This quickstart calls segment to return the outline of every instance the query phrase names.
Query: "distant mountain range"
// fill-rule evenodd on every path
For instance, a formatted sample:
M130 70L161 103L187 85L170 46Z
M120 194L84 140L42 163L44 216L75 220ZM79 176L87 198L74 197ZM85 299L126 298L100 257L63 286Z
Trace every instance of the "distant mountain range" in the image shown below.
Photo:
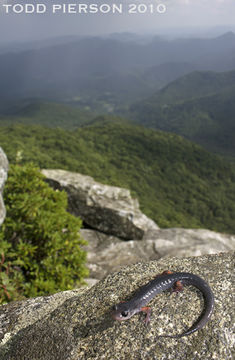
M233 159L235 158L235 123L234 119L235 109L235 71L221 73L196 71L179 78L166 86L147 99L139 101L132 105L127 111L123 112L126 119L130 119L135 123L140 124L146 127L163 130L181 135L190 140L200 144L209 150ZM65 104L28 99L28 100L16 102L10 108L7 113L0 116L0 125L20 124L37 125L41 125L49 127L59 127L71 130L83 126L92 122L96 114L84 109ZM113 118L110 114L106 120L112 122Z
M129 118L134 122L149 127L179 134L204 146L209 150L234 158L235 154L235 127L234 123L235 105L235 33L230 32L212 39L188 39L168 40L158 37L141 38L132 34L114 34L108 37L71 37L33 44L25 44L21 51L18 46L0 54L0 125L20 123L25 124L38 124L47 126L74 129L90 122L96 114L104 113L115 114Z
M0 56L0 111L6 111L4 104L21 99L32 98L44 99L78 105L95 111L114 112L120 108L124 108L131 103L149 96L154 92L179 77L195 70L229 71L235 69L235 34L230 32L216 38L210 39L188 39L168 40L158 37L153 38L148 41L139 40L129 34L105 38L97 37L75 38L67 38L60 42L43 44L38 43L35 49L25 46L23 51L17 48L8 52L5 50Z

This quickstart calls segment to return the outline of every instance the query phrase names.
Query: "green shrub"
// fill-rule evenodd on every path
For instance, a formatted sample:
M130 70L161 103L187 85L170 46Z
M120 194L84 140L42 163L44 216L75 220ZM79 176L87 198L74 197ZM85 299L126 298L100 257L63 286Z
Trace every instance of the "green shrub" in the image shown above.
M85 266L86 252L80 247L87 243L80 237L79 232L82 221L67 212L67 196L65 192L55 191L44 181L44 176L31 163L23 166L15 165L10 168L8 180L4 190L4 197L7 215L0 232L0 265L0 303L21 298L56 293L54 292L70 289L83 283L83 278L89 274Z

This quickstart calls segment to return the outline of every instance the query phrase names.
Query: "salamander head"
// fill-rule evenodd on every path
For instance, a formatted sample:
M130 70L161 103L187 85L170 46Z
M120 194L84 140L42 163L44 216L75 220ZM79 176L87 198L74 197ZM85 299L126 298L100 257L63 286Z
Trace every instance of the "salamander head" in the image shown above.
M114 319L120 321L126 320L133 316L138 310L134 309L130 309L128 303L120 303L116 305L115 304L112 308L112 312L111 314L113 318Z

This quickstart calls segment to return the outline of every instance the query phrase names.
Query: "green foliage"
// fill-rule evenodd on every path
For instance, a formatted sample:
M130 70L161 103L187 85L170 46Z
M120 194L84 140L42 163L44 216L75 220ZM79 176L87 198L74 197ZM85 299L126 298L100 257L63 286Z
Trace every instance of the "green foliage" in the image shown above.
M176 135L152 130L122 122L118 120L109 122L109 117L100 117L90 125L71 132L60 129L52 129L40 127L19 126L0 128L0 142L9 159L10 163L16 162L16 155L21 151L22 162L27 163L30 159L42 168L58 168L73 171L92 176L97 180L107 184L129 188L135 196L139 199L142 210L162 227L180 227L197 228L201 227L223 232L235 232L234 214L235 210L235 167L221 158L209 153L200 147Z
M60 127L70 129L76 128L81 125L90 121L94 116L91 112L75 107L63 104L50 102L33 102L33 103L25 101L16 105L8 115L0 115L0 124L3 125L19 124L38 125L44 125L50 127Z
M87 269L85 268L86 254L80 247L86 243L80 237L79 233L81 221L67 212L67 195L63 192L55 191L45 182L42 174L31 163L24 166L13 165L9 172L9 177L4 190L4 200L6 205L7 215L0 232L0 253L2 257L1 266L1 289L0 298L1 302L17 299L23 296L28 297L49 294L62 290L72 289L76 285L80 285L87 274Z
M1 231L0 236L0 251L1 255L0 268L0 305L1 305L12 300L19 300L23 298L22 289L22 284L24 280L24 277L20 268L15 265L10 259L15 256L11 248L11 244L3 239L3 234ZM4 254L7 254L7 260Z

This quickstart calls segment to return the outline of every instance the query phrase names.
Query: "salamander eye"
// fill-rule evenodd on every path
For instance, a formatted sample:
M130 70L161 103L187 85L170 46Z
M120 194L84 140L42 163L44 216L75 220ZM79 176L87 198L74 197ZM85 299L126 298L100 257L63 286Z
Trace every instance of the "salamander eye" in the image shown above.
M124 317L128 316L128 311L122 311L121 313L122 317Z

